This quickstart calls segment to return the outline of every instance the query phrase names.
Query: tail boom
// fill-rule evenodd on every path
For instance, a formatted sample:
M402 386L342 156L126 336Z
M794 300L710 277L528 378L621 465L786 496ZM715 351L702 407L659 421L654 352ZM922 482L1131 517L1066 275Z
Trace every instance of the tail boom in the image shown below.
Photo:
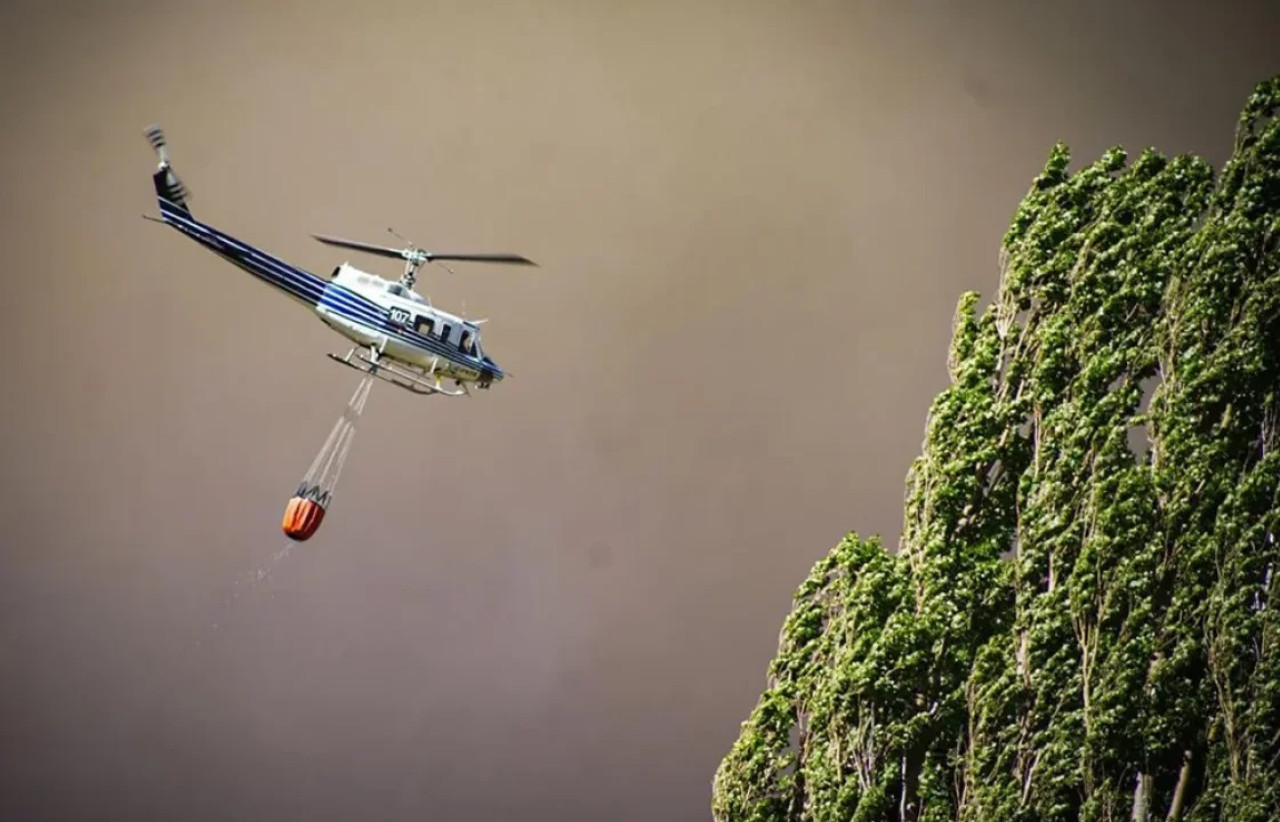
M167 150L167 142L161 128L155 124L145 130L146 137L158 156L158 166L152 177L160 213L159 221L176 229L202 246L308 307L314 308L319 302L327 283L319 277L235 238L194 218L189 206L189 193L172 168Z
M187 208L161 197L159 203L161 220L222 258L279 290L309 308L313 308L319 303L327 285L326 281L314 274L291 264L193 218Z

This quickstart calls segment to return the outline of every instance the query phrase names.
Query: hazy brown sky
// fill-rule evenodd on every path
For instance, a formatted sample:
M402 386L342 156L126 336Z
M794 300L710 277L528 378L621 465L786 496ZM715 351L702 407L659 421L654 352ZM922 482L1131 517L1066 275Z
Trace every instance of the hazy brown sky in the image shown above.
M716 3L6 3L0 13L1 205L10 350L0 427L4 571L0 587L0 812L34 819L189 819L708 820L710 777L758 696L793 589L846 529L899 536L904 473L919 449L929 402L942 387L952 311L963 289L994 290L998 239L1057 138L1087 162L1113 143L1225 159L1236 115L1254 82L1280 70L1280 6L1271 3L722 2ZM541 269L473 266L423 274L420 284L438 303L488 317L486 348L515 377L470 401L422 400L382 385L374 391L328 521L253 594L224 605L235 581L279 549L281 510L356 383L324 357L343 341L300 308L140 213L155 212L144 126L159 121L199 217L321 274L345 257L307 237L313 231L381 242L389 225L424 246L527 253ZM395 263L353 256L353 263L394 277Z

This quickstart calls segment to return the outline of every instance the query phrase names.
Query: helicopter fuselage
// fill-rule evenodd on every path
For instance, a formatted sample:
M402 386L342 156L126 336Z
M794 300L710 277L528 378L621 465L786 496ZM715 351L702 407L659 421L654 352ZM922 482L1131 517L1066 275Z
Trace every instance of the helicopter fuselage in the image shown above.
M376 350L379 363L388 360L420 370L433 379L448 379L458 384L473 383L484 389L505 377L503 370L481 350L478 324L432 306L423 297L404 285L358 269L345 262L333 269L329 281L285 261L194 218L188 209L164 197L163 169L155 174L161 221L314 312L328 326L357 345Z

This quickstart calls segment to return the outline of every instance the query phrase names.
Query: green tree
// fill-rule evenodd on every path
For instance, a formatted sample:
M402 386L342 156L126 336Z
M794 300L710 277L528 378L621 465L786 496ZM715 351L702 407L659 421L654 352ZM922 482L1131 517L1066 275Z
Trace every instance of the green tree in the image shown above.
M1074 174L1066 146L1055 146L1003 237L1001 286L991 306L979 315L977 293L964 294L958 308L949 361L951 383L933 403L921 456L911 466L900 551L851 532L797 590L762 697L714 776L712 806L717 822L1021 820L1280 820L1280 618L1275 609L1280 511L1280 119L1280 76L1258 85L1241 115L1234 152L1219 176L1199 158L1145 151L1132 162L1119 147Z

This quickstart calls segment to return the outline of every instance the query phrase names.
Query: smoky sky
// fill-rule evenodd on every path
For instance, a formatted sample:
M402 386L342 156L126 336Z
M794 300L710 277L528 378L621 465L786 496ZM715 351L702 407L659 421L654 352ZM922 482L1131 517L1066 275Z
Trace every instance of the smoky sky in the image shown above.
M0 584L0 810L13 819L192 819L709 820L710 779L758 697L794 587L847 530L899 539L906 468L919 451L930 401L943 386L953 310L963 290L994 291L999 238L1055 140L1067 141L1079 165L1113 145L1226 159L1237 113L1255 82L1280 71L1280 8L1273 3L721 2L685 3L9 2L0 11L1 202L7 344L0 432L4 571ZM522 252L538 269L475 265L423 270L418 287L441 306L485 318L484 344L512 378L470 400L422 399L380 384L372 394L327 521L251 592L230 600L236 582L282 548L281 511L357 382L325 357L344 342L304 310L170 230L139 217L155 210L145 126L162 124L197 217L322 275L343 260L393 278L396 264L316 244L310 232L385 243L388 227L429 249Z

